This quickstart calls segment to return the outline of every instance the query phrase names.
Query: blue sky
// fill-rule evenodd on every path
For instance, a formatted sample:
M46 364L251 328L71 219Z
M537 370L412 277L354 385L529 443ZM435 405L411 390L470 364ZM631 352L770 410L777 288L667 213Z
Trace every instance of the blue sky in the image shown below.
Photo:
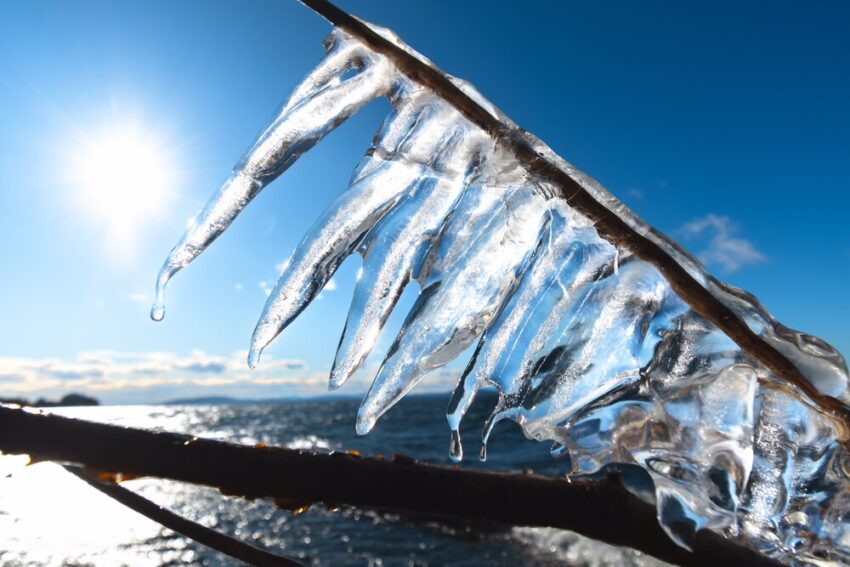
M328 24L293 0L264 2L4 2L0 30L0 244L3 324L0 328L0 395L57 395L69 390L85 390L111 402L149 402L187 395L287 396L321 394L346 313L359 259L348 260L328 290L268 349L263 371L249 373L243 355L276 270L320 211L341 191L390 104L376 101L332 134L252 203L228 232L170 285L167 320L156 325L147 318L156 271L179 235L303 75L320 59ZM850 353L849 240L850 163L850 5L842 2L776 2L766 11L759 3L597 2L488 3L339 1L341 6L368 20L391 28L448 72L467 79L513 119L594 177L654 226L682 241L724 280L756 293L779 321L823 338ZM82 186L79 169L96 148L111 152L126 137L143 142L168 169L166 190L142 195L131 211L132 231L117 232L115 211L99 209ZM138 185L144 164L129 162L128 172L108 178L124 186ZM342 393L359 392L369 377L368 369ZM450 368L425 387L446 387L453 373Z

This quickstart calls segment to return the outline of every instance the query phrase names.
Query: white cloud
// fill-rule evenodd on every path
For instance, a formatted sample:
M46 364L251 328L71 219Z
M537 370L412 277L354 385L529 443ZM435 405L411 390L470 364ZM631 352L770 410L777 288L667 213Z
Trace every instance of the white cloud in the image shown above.
M698 254L699 259L706 264L717 266L727 272L734 272L746 266L759 264L766 261L767 257L756 248L750 241L735 235L738 230L737 226L729 217L712 213L683 225L677 232L687 240L703 239L708 238L707 247Z
M132 302L141 303L148 303L150 300L146 293L138 292L124 294L122 294L121 297L122 298Z
M0 397L35 399L39 397L59 398L70 392L93 395L105 403L137 404L158 403L179 398L214 396L228 396L246 399L305 397L328 394L328 370L310 370L304 361L293 359L275 359L267 353L257 370L248 370L246 363L247 351L239 351L227 356L210 355L197 350L185 355L166 352L125 352L104 350L83 352L70 359L46 358L0 357ZM449 391L456 384L461 371L450 366L427 374L417 385L414 393ZM346 396L363 393L369 388L379 368L379 356L355 373L337 395Z
M55 394L74 390L95 393L111 393L124 390L141 390L162 386L204 387L241 384L281 384L311 387L316 380L305 377L307 366L301 359L276 359L267 355L259 371L248 371L246 363L247 351L238 351L229 356L210 355L202 351L196 350L185 356L167 352L139 352L93 351L80 353L72 359L42 358L0 357L0 395Z

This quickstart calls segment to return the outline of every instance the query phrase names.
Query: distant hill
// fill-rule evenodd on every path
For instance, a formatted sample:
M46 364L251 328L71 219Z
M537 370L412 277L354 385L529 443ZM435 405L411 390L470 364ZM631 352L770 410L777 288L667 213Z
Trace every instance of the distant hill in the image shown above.
M214 396L183 398L174 399L163 402L163 405L226 405L272 404L287 403L297 401L312 401L333 400L360 399L363 394L331 394L333 395L310 396L277 398L251 399L243 399L224 396Z
M164 405L212 405L235 404L242 404L257 403L256 401L250 400L246 400L223 396L209 396L205 397L182 398L171 400L164 402Z
M71 393L66 395L59 400L52 400L44 398L40 398L34 402L21 398L0 398L0 403L4 403L35 407L58 407L81 406L96 406L100 405L99 401L95 398L81 394L75 393Z

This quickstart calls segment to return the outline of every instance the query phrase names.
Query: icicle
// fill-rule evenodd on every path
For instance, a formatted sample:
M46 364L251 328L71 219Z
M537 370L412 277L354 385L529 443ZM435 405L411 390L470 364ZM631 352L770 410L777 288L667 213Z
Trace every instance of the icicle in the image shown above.
M486 385L495 385L501 394L515 396L524 389L530 370L540 356L547 336L557 331L557 325L562 321L564 305L576 288L595 279L606 262L606 254L589 243L596 240L595 231L584 221L571 216L565 217L559 212L554 212L531 267L523 274L517 290L506 307L484 336L471 364L464 373L452 398L448 414L450 425L456 428L478 389Z
M353 250L362 236L408 191L412 190L420 173L418 168L392 162L386 162L360 179L334 203L314 225L296 249L279 278L278 283L268 299L262 315L253 333L250 352L252 367L256 366L261 352L315 297L333 275L339 265Z
M352 184L316 222L300 244L280 276L277 286L267 300L263 313L253 333L248 363L252 368L257 365L262 351L320 291L339 265L355 248L362 237L395 206L403 196L417 190L420 180L428 171L427 165L416 161L391 159L402 152L428 155L436 149L430 125L424 118L433 112L433 98L420 90L408 98L388 120L366 160L353 177Z
M451 361L478 338L497 313L503 301L511 291L513 283L537 240L545 210L545 200L528 187L510 190L510 195L504 203L492 211L487 229L470 241L462 258L452 265L456 268L446 274L437 270L431 276L388 354L361 406L356 429L362 434L371 430L378 418L414 385L426 373ZM447 231L464 228L450 221Z
M472 157L468 151L457 149L463 138L462 132L455 130L446 131L438 144L444 148L435 153L435 161L429 165L431 173L422 179L420 186L367 236L365 244L364 276L357 281L349 315L339 346L329 382L332 388L340 387L368 355L376 341L380 332L408 281L421 267L424 256L437 236L444 217L450 212L463 190L465 173ZM430 177L438 173L444 173L448 168L456 174Z
M193 260L226 229L241 211L265 186L276 178L306 151L370 100L388 93L390 86L387 61L380 57L369 57L368 52L338 30L332 36L329 55L298 87L275 121L267 128L239 162L232 175L212 198L165 261L157 279L156 300L150 316L158 322L165 314L164 297L166 285L173 275ZM340 79L344 73L359 63L364 68L347 80Z

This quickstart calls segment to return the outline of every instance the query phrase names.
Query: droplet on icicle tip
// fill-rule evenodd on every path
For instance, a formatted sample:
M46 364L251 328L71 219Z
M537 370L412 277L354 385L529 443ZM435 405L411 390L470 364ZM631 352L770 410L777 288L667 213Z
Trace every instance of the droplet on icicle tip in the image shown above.
M166 264L161 269L157 278L155 296L155 300L150 312L150 316L152 320L158 322L163 320L165 313L165 302L164 302L166 286L175 271L172 267L170 262L166 260Z
M150 312L150 316L152 320L158 322L163 320L165 314L164 295L164 285L158 285L157 286L155 301Z
M152 307L150 312L150 316L153 321L159 322L163 320L165 313L164 303L156 302Z

